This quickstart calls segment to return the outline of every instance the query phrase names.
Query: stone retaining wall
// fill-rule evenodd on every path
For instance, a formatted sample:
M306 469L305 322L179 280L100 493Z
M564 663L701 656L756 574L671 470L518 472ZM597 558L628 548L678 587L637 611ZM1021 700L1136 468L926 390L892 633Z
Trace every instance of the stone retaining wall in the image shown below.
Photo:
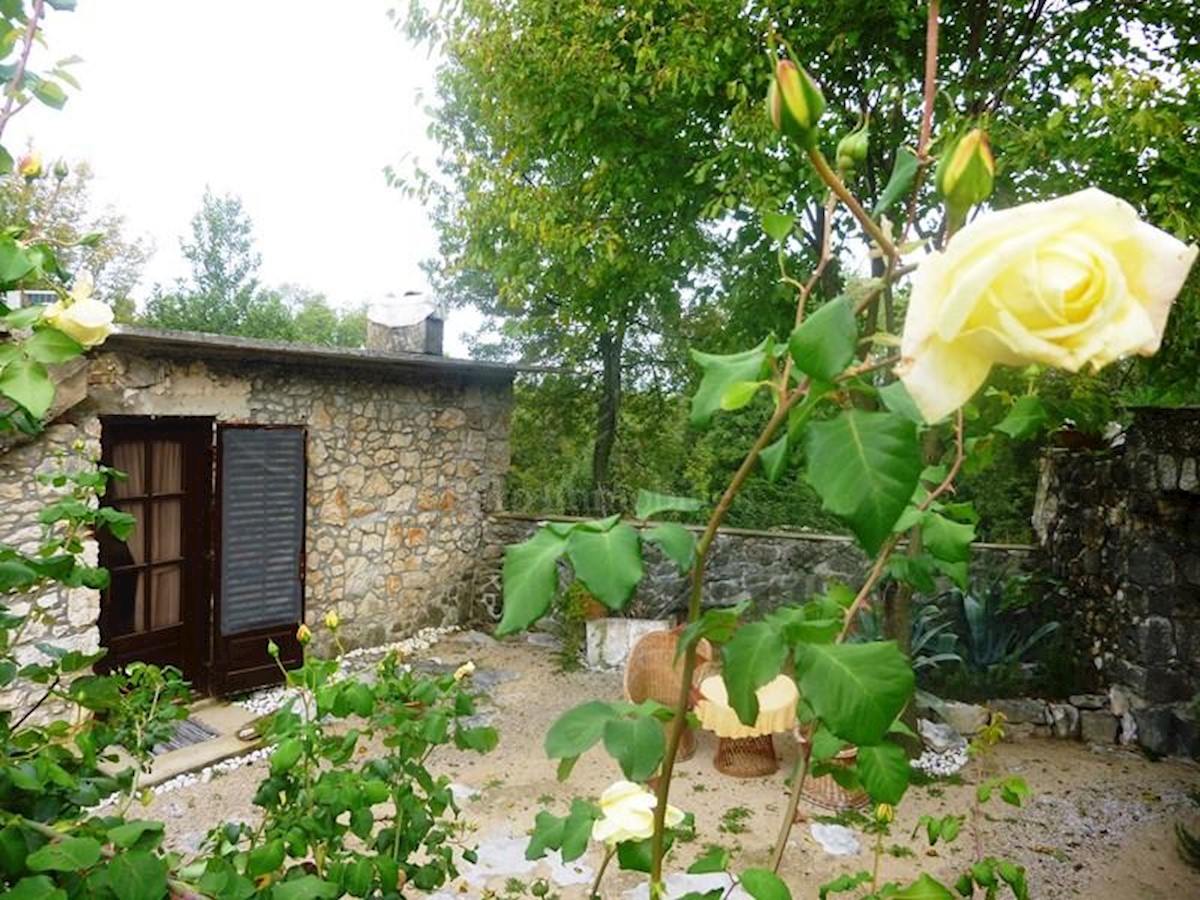
M720 532L708 560L705 604L724 607L750 598L764 609L805 600L824 591L830 582L861 583L871 563L848 537L810 533L783 533L730 529ZM501 569L504 546L527 539L537 528L539 520L527 516L499 515L490 518L479 564L460 588L463 596L476 598L479 619L498 621L502 604ZM688 581L652 544L645 549L646 575L634 596L628 615L655 619L685 610ZM1015 574L1029 570L1034 548L1020 545L977 545L972 559L976 571L1007 570Z

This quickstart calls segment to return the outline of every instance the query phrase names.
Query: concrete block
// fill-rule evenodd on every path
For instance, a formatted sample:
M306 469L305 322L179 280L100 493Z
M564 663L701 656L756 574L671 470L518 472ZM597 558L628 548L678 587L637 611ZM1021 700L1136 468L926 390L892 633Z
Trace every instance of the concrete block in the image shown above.
M671 624L663 620L643 619L604 618L587 621L586 658L590 668L620 668L624 665L634 645L645 635L653 632L669 630Z
M1108 712L1085 710L1080 712L1080 735L1082 740L1088 743L1111 744L1116 741L1118 725L1118 719Z

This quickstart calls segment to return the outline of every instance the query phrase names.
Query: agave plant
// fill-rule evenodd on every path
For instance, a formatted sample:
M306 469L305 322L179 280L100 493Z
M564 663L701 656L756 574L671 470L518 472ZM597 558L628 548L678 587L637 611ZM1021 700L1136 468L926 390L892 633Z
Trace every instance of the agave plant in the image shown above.
M962 657L956 652L958 638L952 629L953 623L945 618L945 614L934 603L925 603L914 607L911 637L911 659L914 672L935 669L943 663L962 662ZM870 642L884 639L882 613L873 605L859 612L856 630L850 639L854 642Z
M964 664L973 671L984 672L997 667L1017 667L1039 643L1060 628L1056 621L1043 624L1031 632L1027 630L1026 617L1021 611L1005 607L1003 582L994 580L965 591L953 589L938 599L942 606L957 610L961 626L958 634Z

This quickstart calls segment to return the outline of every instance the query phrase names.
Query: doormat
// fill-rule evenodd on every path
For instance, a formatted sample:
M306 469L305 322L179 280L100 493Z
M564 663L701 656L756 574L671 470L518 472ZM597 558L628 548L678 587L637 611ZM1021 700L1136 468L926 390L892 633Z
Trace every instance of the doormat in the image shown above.
M188 718L177 725L173 736L169 741L155 745L152 752L155 756L188 746L205 742L220 736L218 732L192 718Z

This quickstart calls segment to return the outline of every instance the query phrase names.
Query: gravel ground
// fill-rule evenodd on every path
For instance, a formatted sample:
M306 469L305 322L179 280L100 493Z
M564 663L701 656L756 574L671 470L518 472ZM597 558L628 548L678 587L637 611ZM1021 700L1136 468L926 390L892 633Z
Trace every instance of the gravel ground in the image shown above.
M1200 896L1200 874L1188 868L1175 853L1173 826L1178 821L1200 828L1200 809L1187 794L1200 788L1200 766L1182 761L1151 762L1130 750L1056 741L1033 740L999 746L990 762L997 774L1022 774L1035 797L1020 810L994 800L988 807L981 840L985 853L1013 859L1027 868L1033 898L1175 898ZM433 756L430 767L456 782L463 810L481 846L481 866L464 868L464 876L437 895L442 900L483 897L485 889L502 890L507 879L551 878L563 900L582 899L600 855L595 849L567 867L550 860L530 865L523 860L524 837L540 807L563 815L573 796L595 797L620 774L615 765L599 748L583 756L567 784L559 784L540 747L546 730L563 710L590 699L619 699L621 690L619 673L559 672L552 648L522 640L499 642L471 632L444 636L437 644L413 656L418 665L455 666L469 659L477 663L476 681L490 697L483 711L500 731L500 747L486 757L446 749ZM713 842L733 849L735 869L765 864L787 801L783 778L796 753L790 738L777 738L782 771L768 778L737 780L716 773L710 761L716 744L710 735L700 734L696 756L679 765L671 802L696 815L697 838L677 845L668 868L680 873ZM968 828L954 844L928 849L922 837L910 838L920 816L968 812L976 784L986 776L973 761L955 778L911 789L899 808L881 868L881 879L907 882L922 870L951 883L972 856L975 842ZM205 833L219 821L256 819L250 800L267 767L259 758L158 795L138 817L164 819L171 847L188 853L197 849ZM860 838L858 851L848 856L831 856L812 835L810 821L793 828L781 873L797 898L816 897L820 883L871 867L870 839ZM613 871L604 881L603 897L644 897L638 877Z

